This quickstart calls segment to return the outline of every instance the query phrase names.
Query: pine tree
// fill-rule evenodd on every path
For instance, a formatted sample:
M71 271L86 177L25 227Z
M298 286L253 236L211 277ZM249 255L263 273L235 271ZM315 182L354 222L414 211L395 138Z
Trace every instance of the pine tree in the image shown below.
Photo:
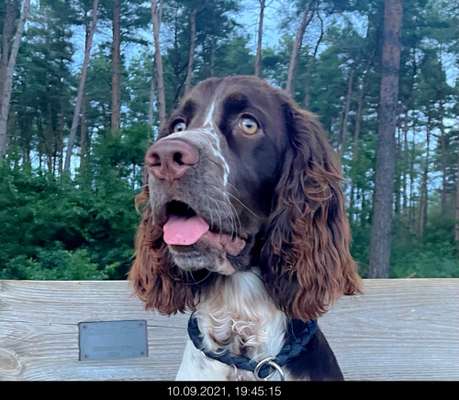
M400 54L400 37L402 14L403 10L401 0L385 0L384 19L384 33L381 65L382 71L380 91L378 142L376 157L376 172L374 202L370 249L370 263L369 277L388 277L390 267L392 207L393 181L395 166L395 133L399 80Z

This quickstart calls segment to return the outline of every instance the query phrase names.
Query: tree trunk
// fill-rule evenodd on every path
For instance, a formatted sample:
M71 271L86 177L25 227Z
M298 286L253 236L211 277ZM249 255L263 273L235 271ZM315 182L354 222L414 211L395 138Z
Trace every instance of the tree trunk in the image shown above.
M212 77L214 76L215 72L215 66L216 50L216 46L214 40L211 40L210 56L209 65L209 76Z
M440 153L440 161L442 180L440 198L440 205L441 215L450 217L452 216L451 211L448 207L448 186L447 157L449 145L449 141L443 129L441 135L439 139Z
M309 109L310 105L310 75L311 67L313 67L309 64L313 64L315 63L315 59L311 58L313 59L309 60L305 67L305 74L304 72L305 77L304 92L303 100L303 104L304 108Z
M190 34L189 43L190 41L188 56L187 72L185 81L184 90L185 95L190 89L192 85L193 69L194 54L196 42L196 18L197 10L195 9L191 12L190 19Z
M64 138L65 120L65 116L63 111L62 108L59 117L58 141L57 145L58 161L58 166L57 164L58 172L58 176L62 175L63 170L64 154Z
M370 246L369 269L369 278L375 278L388 277L391 249L391 236L393 189L393 181L395 166L395 135L397 103L399 84L400 56L400 35L403 9L401 0L384 0L384 26L382 56L382 72L380 88L380 100L378 118L378 136L374 201Z
M407 185L408 179L407 175L410 173L407 170L409 163L409 156L408 133L408 110L405 110L405 114L404 117L402 130L403 134L403 162L404 166L403 169L402 192L402 211L403 211L404 216L408 207L408 200Z
M401 197L402 181L401 177L402 173L401 156L402 151L401 148L401 122L399 118L398 125L396 129L396 141L395 158L396 162L394 183L395 187L394 194L394 213L397 219L401 218L400 217L401 203Z
M440 192L440 199L441 215L445 216L450 213L448 213L447 205L448 201L447 184L447 151L448 147L447 144L447 140L444 123L443 122L445 113L443 101L440 101L439 107L440 115L440 124L439 128L440 130L439 145L440 149L439 161L441 172L442 178L442 182Z
M112 38L112 102L111 125L111 131L112 135L116 135L119 133L120 123L120 115L121 105L120 101L121 91L121 57L120 50L121 34L120 30L121 18L121 11L120 0L114 0L113 11Z
M310 102L310 80L309 82L311 72L315 67L317 52L325 34L323 17L322 19L319 11L316 13L320 23L320 34L318 39L315 45L313 53L310 60L307 63L305 67L305 74L306 80L304 88L303 104L305 108L309 108Z
M457 252L459 253L459 152L458 155L457 164L456 185L456 195L455 206L456 210L455 215L455 239Z
M360 191L360 198L361 202L360 207L361 207L360 214L360 226L364 226L366 225L368 220L367 207L367 201L365 192L362 188Z
M316 0L311 0L302 15L302 18L296 34L295 40L290 58L288 70L288 74L286 86L286 91L293 96L294 94L293 84L295 75L296 68L304 34L307 27L311 21L313 16L313 6Z
M5 14L3 22L2 37L2 41L0 49L0 110L2 105L4 83L6 79L8 63L10 52L10 47L14 32L15 21L17 17L17 1L7 0L5 6Z
M359 143L361 127L363 111L364 100L366 87L367 77L367 72L365 72L360 89L359 90L357 104L357 109L355 121L355 126L353 134L352 149L352 158L354 163L358 159Z
M64 172L68 173L70 169L71 158L80 116L81 107L84 95L84 91L87 75L94 33L96 29L98 9L98 0L93 0L92 9L92 18L90 28L85 40L85 50L83 63L79 83L77 95L70 132L68 140L67 148L64 165Z
M83 96L82 107L81 105L80 124L80 175L85 175L87 170L88 154L88 132L86 114L86 96Z
M428 175L429 169L430 147L430 138L431 118L429 114L426 129L426 154L421 181L420 196L418 221L416 228L416 234L418 238L422 239L424 235L426 225L427 225L428 199Z
M358 92L357 101L357 108L355 120L355 123L352 140L352 169L356 168L357 161L359 157L359 144L363 111L363 108L368 71L369 70L365 70L360 87ZM350 216L352 221L354 220L354 216L355 198L356 188L352 179L351 182L350 205L351 214ZM353 172L352 176L355 176L355 173Z
M187 65L184 66L182 62L180 57L171 57L171 64L174 75L175 85L175 90L173 98L173 107L177 106L182 93L185 82L185 78L182 78L183 72ZM172 52L175 54L180 54L182 47L182 39L179 31L183 25L182 21L182 17L179 13L179 9L176 7L174 18L174 26L172 30L174 34L173 47Z
M29 171L31 170L31 147L29 142L27 142L23 144L22 152L23 156L23 169Z
M409 207L408 218L410 230L413 232L416 230L414 229L416 220L415 215L415 200L414 193L415 171L416 147L416 139L417 119L415 116L413 120L412 131L412 136L410 146L411 144L409 155Z
M159 35L160 29L160 16L162 4L162 0L158 9L158 0L151 0L151 12L152 22L153 38L155 50L156 79L157 99L159 115L160 131L161 131L164 125L166 118L166 109L165 96L164 81L162 59L160 49L160 39Z
M155 98L155 88L154 71L152 71L152 75L150 84L149 95L148 109L147 118L147 124L151 133L151 131L153 127L153 110Z
M55 128L55 124L53 119L55 110L51 108L51 103L47 101L46 108L46 134L48 145L48 149L47 153L49 160L48 164L50 167L50 171L54 177L56 174L56 170L55 172L57 151L56 150L56 137L57 133Z
M260 6L259 21L258 25L257 40L257 44L255 64L255 76L260 77L262 76L262 46L263 28L264 16L265 4L265 0L259 0Z
M32 140L30 132L32 132L32 118L28 116L24 116L19 121L19 129L22 135L21 146L21 151L23 158L23 169L27 171L31 171L32 164L31 163L31 145Z
M353 85L354 70L351 70L349 74L347 92L342 116L339 136L338 151L340 155L343 153L346 141L347 141L348 119L352 95Z
M3 83L3 91L1 94L2 100L0 110L0 159L3 158L6 153L7 143L7 125L12 91L13 75L17 56L25 23L28 17L30 6L30 0L24 0L22 7L21 15L20 15L9 56L6 54L2 54L2 57L8 57L8 63Z

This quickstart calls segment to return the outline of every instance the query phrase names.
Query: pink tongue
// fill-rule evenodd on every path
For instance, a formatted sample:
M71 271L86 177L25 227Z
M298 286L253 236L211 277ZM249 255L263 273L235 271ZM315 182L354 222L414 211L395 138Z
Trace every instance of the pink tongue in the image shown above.
M209 226L205 220L200 217L196 216L189 218L174 216L170 216L163 228L164 235L163 236L165 242L169 245L190 245L194 244L209 230Z

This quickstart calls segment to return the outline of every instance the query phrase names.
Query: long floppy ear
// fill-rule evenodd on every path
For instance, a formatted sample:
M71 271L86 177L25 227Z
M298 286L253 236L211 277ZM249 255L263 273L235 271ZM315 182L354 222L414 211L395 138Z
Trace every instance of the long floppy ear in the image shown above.
M163 314L171 314L184 311L188 308L194 308L192 288L184 284L179 269L172 261L163 238L162 228L153 222L151 210L148 200L149 196L147 187L136 199L136 205L143 205L143 212L141 221L137 231L135 247L135 260L130 270L128 278L132 283L135 293L145 304L146 309L154 309Z
M285 155L283 171L276 189L276 200L267 231L267 240L261 252L261 267L267 288L280 308L293 318L306 320L320 316L343 294L354 294L360 292L361 281L357 273L356 265L349 252L350 232L344 206L343 194L340 187L341 177L339 165L319 123L311 113L301 110L288 97L283 96L286 121L290 144L290 148Z

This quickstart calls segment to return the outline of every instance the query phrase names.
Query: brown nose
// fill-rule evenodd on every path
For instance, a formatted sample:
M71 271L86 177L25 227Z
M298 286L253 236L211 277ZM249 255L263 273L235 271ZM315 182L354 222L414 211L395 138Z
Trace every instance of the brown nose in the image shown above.
M179 139L170 139L164 138L153 144L147 152L146 157L146 162L154 176L159 179L171 181L171 182L178 179L183 176L186 171L192 166L196 165L199 160L199 154L197 149L189 143Z

